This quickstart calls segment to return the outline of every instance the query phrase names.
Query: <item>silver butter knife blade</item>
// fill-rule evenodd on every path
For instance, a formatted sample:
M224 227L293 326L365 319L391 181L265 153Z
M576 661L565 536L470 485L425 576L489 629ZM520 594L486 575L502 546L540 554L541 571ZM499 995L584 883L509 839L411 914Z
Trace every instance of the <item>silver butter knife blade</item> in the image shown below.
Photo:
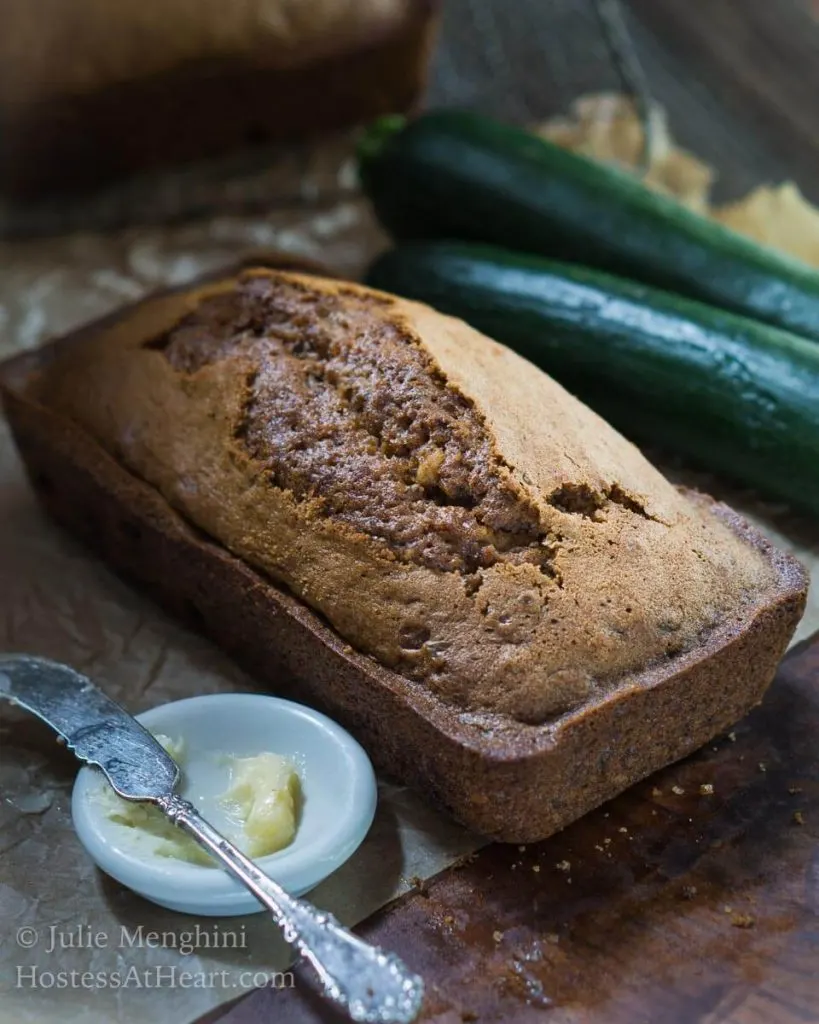
M152 735L127 712L84 677L67 666L40 658L15 655L0 657L0 694L37 716L57 732L79 759L100 767L118 794L129 799L155 799L173 794L179 776L177 765Z

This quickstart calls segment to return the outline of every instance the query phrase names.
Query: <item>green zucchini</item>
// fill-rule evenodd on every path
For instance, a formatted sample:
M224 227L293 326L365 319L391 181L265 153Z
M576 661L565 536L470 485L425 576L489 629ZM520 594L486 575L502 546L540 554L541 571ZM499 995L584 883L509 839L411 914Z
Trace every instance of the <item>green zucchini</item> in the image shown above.
M479 241L596 267L699 300L819 340L819 271L764 247L643 187L637 179L572 153L520 129L474 114L451 111L430 113L408 123L398 116L380 120L364 135L359 148L360 178L382 224L398 240L443 238Z
M406 244L386 253L368 270L367 283L382 290L423 301L463 319L539 365L632 439L681 453L691 461L819 516L819 347L811 341L703 304L594 270L471 243L421 242Z

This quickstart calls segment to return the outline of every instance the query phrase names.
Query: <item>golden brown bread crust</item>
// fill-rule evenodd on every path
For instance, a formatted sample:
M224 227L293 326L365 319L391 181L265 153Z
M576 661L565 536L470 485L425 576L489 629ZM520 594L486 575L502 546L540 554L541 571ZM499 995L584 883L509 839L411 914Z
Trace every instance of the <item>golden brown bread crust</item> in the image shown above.
M186 524L154 490L129 474L83 431L32 400L27 387L56 350L52 347L3 366L0 387L16 440L37 493L53 518L101 554L115 569L143 585L167 609L218 642L270 689L322 707L353 731L365 745L378 768L435 800L468 827L502 841L521 843L541 840L661 767L689 753L730 726L761 699L803 611L808 580L796 560L777 550L724 506L711 506L714 513L770 563L775 577L771 589L759 596L741 623L718 627L696 650L626 679L610 694L541 727L511 722L507 717L485 713L467 715L435 699L426 689L355 652L300 602Z
M226 152L253 143L289 142L412 106L424 85L438 0L238 0L228 5L210 0L84 0L7 0L3 7L3 32L0 36L0 134L3 140L0 189L25 197L96 185L110 178Z
M91 333L51 362L32 393L43 405L79 426L132 474L151 485L189 523L320 613L347 643L465 712L491 711L536 724L602 698L629 676L695 651L717 628L740 624L775 581L771 563L705 508L682 497L629 443L532 365L449 316L357 286L260 269L191 292L143 303L108 329Z
M616 688L543 726L525 725L490 712L465 713L433 696L426 686L397 674L356 652L305 605L186 523L154 489L129 473L81 428L35 401L36 384L60 353L68 353L90 335L87 329L0 367L0 391L16 440L37 493L55 519L101 553L112 566L143 585L170 610L215 639L269 687L323 707L357 733L380 769L420 789L473 829L507 842L530 842L545 837L663 765L688 753L729 726L760 699L804 609L807 575L793 558L775 549L731 511L700 496L689 496L704 513L720 520L770 567L771 581L737 621L720 624L690 652L674 656L645 671L625 676ZM91 329L117 324L117 314Z

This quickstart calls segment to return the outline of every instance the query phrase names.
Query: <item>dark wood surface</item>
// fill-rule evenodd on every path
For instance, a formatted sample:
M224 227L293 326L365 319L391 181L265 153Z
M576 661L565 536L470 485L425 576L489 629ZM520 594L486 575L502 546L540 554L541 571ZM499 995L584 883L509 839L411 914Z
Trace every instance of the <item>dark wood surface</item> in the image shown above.
M636 43L659 99L667 105L684 143L721 170L724 193L743 193L766 180L794 179L814 203L819 202L819 120L816 103L819 96L819 7L810 0L626 0Z
M425 977L428 992L422 1020L444 1024L475 1020L527 1022L547 1014L552 1024L689 1024L694 1021L744 1024L792 1024L819 1021L819 641L818 637L789 654L764 703L729 735L646 781L551 839L526 848L492 845L467 863L448 870L373 917L358 930L367 939L394 950ZM338 1020L300 984L289 990L259 990L207 1021L223 1024L311 1024Z

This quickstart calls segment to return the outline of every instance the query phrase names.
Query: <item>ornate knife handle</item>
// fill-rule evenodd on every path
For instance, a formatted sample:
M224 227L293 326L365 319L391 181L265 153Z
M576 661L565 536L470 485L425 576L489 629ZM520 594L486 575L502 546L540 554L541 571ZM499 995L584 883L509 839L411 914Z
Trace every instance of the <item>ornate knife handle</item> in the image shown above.
M398 957L366 943L341 926L331 914L291 896L202 818L191 803L175 795L157 799L157 804L175 823L187 832L253 893L259 901L271 911L285 938L312 965L318 976L325 996L344 1009L353 1020L373 1024L409 1024L419 1012L423 995L423 980L411 972Z

